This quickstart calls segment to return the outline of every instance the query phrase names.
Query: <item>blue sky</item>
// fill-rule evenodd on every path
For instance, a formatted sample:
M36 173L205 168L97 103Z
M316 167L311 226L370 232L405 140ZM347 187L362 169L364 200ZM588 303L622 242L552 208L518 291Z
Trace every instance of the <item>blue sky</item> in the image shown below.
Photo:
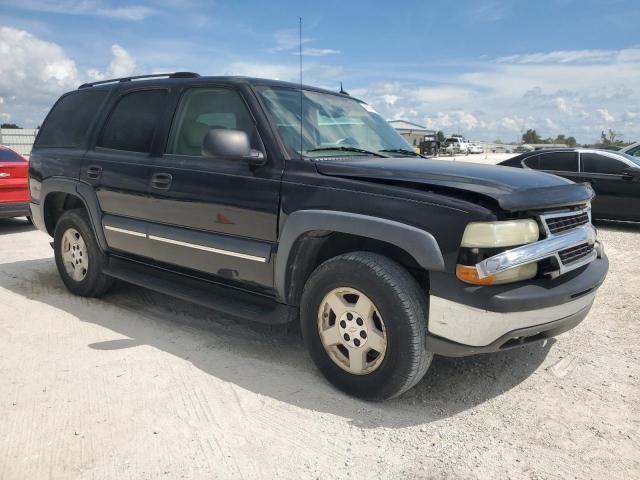
M341 80L347 90L371 104L387 119L402 118L445 131L460 131L475 139L515 141L525 128L535 128L544 135L571 134L584 142L595 141L602 129L613 128L629 140L640 138L640 3L636 0L560 0L520 1L512 0L368 2L361 1L275 2L171 0L121 2L104 0L2 0L0 11L0 121L12 121L28 127L38 125L56 96L84 81L121 75L186 69L204 74L242 74L296 81L298 74L298 17L303 16L304 82L337 89Z

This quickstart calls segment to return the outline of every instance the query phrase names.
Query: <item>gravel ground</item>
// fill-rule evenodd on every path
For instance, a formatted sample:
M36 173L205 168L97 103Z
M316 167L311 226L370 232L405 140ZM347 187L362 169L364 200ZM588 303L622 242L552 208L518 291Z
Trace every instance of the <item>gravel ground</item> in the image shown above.
M332 388L315 370L296 333L235 322L206 309L125 284L103 298L88 300L68 294L57 274L48 237L19 220L0 221L0 478L4 479L289 478L481 478L549 479L554 478L640 478L640 321L639 273L640 226L613 224L598 225L611 261L611 271L588 318L576 329L548 342L502 353L459 359L436 358L422 383L399 399L379 404L357 401Z

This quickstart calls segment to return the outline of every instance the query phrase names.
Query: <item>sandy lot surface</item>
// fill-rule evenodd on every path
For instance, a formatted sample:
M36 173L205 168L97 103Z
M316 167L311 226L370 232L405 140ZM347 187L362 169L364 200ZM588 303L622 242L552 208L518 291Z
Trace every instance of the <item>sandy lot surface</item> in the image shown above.
M55 269L48 237L19 220L0 221L0 479L288 478L480 478L550 479L555 478L640 478L640 296L640 227L599 225L611 262L611 271L588 318L574 330L548 342L523 349L463 359L436 358L423 382L401 398L381 404L364 403L336 391L318 374L307 355L297 333L239 323L202 308L124 284L101 300L87 300L67 294Z

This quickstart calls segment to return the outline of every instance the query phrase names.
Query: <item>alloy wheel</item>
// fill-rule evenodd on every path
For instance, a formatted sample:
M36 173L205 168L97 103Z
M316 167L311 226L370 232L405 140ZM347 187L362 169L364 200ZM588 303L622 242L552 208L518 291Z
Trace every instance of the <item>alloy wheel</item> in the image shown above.
M364 293L349 287L340 287L329 292L320 303L318 314L318 329L321 341L326 352L335 364L347 372L357 375L365 375L373 372L382 364L387 348L387 335L383 320L377 307Z
M78 282L82 281L86 276L88 271L89 261L87 248L84 239L77 230L73 228L68 228L63 235L61 245L61 253L63 264L68 275L74 280Z

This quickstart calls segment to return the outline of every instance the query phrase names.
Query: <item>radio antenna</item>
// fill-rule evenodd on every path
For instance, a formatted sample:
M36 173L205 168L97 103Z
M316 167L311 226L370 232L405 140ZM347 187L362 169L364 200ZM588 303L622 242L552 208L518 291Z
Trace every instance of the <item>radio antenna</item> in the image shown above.
M303 153L303 93L302 89L303 81L302 53L302 17L299 17L299 71L300 93L300 155L302 159Z

